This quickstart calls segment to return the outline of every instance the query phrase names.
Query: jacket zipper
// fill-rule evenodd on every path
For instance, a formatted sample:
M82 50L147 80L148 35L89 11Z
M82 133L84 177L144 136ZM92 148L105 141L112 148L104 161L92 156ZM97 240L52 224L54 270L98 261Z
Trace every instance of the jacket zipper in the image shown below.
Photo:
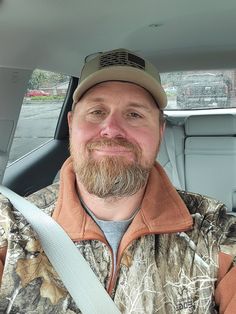
M117 280L117 275L120 268L120 263L123 253L132 242L138 238L146 235L153 234L157 235L160 234L165 234L162 232L160 233L147 233L140 235L139 236L139 237L132 239L127 245L121 253L117 260L116 265L116 270L114 273L114 267L113 263L114 259L113 257L113 253L109 245L109 248L112 254L112 271L111 276L108 283L107 288L107 290L110 296ZM190 230L192 228L190 227L184 228L182 228L177 231L175 231L174 233L176 233ZM167 231L164 233L169 233ZM173 232L169 232L170 233L173 233Z

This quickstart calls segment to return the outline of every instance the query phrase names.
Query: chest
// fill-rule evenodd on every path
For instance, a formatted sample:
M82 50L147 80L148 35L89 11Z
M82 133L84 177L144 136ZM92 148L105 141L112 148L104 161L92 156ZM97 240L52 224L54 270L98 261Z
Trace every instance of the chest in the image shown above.
M113 289L112 296L122 313L182 313L213 313L214 299L213 292L217 274L217 251L214 245L209 246L201 235L193 239L186 233L169 235L150 235L134 240L123 253L115 275L116 279ZM0 301L2 313L17 313L21 314L20 309L24 312L39 313L46 310L51 313L81 313L76 306L44 254L40 249L39 244L30 238L24 238L25 243L13 236L9 243L9 251L1 288ZM103 285L107 288L113 276L112 259L111 251L102 243L98 241L84 241L76 244L76 245ZM68 258L65 254L65 263Z
M115 290L115 301L122 310L123 313L190 313L215 313L214 306L214 291L217 275L217 249L213 244L210 248L201 237L195 242L190 239L188 234L184 233L169 235L146 236L136 241L130 246L121 259L120 271Z

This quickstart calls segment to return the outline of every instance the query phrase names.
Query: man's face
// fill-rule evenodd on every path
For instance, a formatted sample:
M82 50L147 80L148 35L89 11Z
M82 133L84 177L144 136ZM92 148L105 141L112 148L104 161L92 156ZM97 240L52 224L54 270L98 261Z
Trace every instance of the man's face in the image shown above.
M86 93L78 103L75 108L74 113L69 113L68 118L70 133L70 144L71 154L75 171L77 175L77 180L85 186L89 193L102 197L132 195L145 185L150 170L154 163L162 134L163 129L159 122L159 110L155 102L149 93L144 89L134 84L122 82L111 81L98 84L90 89Z

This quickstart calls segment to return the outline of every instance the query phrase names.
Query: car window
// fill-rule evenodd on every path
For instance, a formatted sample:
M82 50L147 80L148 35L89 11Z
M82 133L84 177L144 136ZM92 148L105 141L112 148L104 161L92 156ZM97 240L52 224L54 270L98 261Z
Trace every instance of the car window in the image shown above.
M54 137L55 130L62 105L66 95L69 83L69 77L63 74L39 70L37 69L32 74L23 102L20 115L10 153L8 165L27 153L31 151Z
M167 110L203 109L218 108L225 108L236 107L236 101L235 97L236 89L236 69L226 70L214 70L183 72L162 73L161 76L162 83L167 94L168 102Z

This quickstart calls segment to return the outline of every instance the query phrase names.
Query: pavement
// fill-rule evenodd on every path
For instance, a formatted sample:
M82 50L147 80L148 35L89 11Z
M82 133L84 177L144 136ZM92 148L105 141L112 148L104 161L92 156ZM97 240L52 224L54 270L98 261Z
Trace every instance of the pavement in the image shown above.
M37 147L41 145L49 140L54 137L56 127L62 104L63 103L29 103L21 105L22 107L16 130L14 139L12 145L9 160L9 164Z

